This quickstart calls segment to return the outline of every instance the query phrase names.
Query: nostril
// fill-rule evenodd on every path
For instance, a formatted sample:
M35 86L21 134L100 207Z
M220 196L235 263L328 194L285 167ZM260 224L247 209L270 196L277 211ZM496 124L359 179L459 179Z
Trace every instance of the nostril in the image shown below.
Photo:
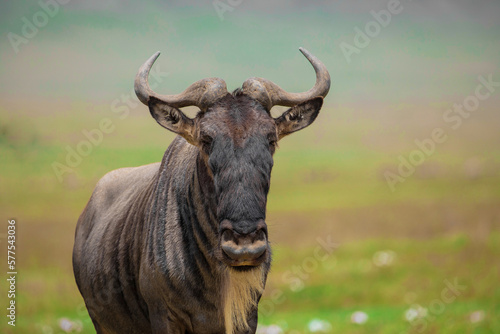
M267 225L265 221L261 219L261 220L258 221L256 229L259 230L264 230L267 234Z
M235 236L234 232L228 229L224 229L221 234L221 238L222 242L230 241L234 241L235 243Z
M255 234L254 240L266 240L267 238L267 228L265 227L263 228L261 228L256 231Z

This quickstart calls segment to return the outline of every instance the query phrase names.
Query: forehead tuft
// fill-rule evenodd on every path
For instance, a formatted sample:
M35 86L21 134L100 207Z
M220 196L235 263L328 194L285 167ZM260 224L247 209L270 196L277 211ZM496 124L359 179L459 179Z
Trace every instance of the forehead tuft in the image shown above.
M260 133L264 135L275 130L275 124L273 118L269 115L268 111L253 99L245 95L234 95L228 94L212 106L205 114L202 119L200 130L210 136L223 135L228 136L234 139L236 143L240 142L250 135L256 135Z

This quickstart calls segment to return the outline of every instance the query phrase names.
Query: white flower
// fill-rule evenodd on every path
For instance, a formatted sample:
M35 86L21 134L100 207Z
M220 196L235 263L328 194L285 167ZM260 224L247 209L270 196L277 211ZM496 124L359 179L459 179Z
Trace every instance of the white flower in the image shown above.
M355 311L351 316L351 322L357 324L364 324L368 320L368 316L365 312L359 311Z
M332 328L330 323L326 321L318 319L314 319L310 321L308 325L308 328L310 332L327 332L331 330L331 328Z
M428 312L427 309L417 304L414 304L406 311L404 316L407 321L411 322L417 319L418 318L422 318L426 317Z
M395 259L396 255L397 254L393 251L389 250L384 250L386 251L380 251L376 252L373 256L373 262L375 266L380 267L384 267L392 265Z
M267 330L267 334L282 334L283 332L283 330L277 325L270 325Z
M412 308L409 308L405 313L405 319L410 322L411 322L417 318L418 317L418 313L416 309Z
M78 321L74 322L67 318L62 318L60 319L59 320L59 326L63 331L67 333L74 332L81 332L83 328L82 322Z
M470 322L473 323L477 323L483 321L485 317L485 312L481 310L477 310L473 312L469 315Z
M71 330L72 332L73 324L69 319L65 318L61 318L60 320L59 318L59 326L63 331L69 333Z
M269 326L259 326L257 330L257 333L260 334L283 334L283 331L281 327L273 324Z

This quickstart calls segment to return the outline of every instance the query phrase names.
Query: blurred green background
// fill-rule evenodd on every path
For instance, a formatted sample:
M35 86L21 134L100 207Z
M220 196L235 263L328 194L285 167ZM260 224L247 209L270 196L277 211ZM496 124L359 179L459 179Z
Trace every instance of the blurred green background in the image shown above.
M273 267L260 308L260 333L500 333L500 84L500 3L496 1L401 1L389 19L381 14L397 1L147 1L141 2L110 0L70 1L4 1L0 6L0 206L3 226L0 234L3 277L7 277L7 219L17 219L17 327L7 325L7 283L2 277L0 297L4 311L0 325L1 333L95 333L74 282L71 265L74 226L98 179L112 169L158 162L174 135L159 127L133 93L133 80L138 67L155 51L163 52L155 65L157 77L150 79L158 92L177 93L198 79L214 76L223 78L231 91L252 75L268 78L290 91L305 91L314 84L314 72L297 48L303 45L325 63L332 77L332 86L320 116L312 126L282 141L276 155L268 206L268 222L274 253ZM112 131L85 149L86 132L98 129L103 118L112 123ZM86 149L86 155L68 167L68 151ZM442 129L443 141L431 140L434 129ZM461 114L455 110L465 102L472 111ZM330 253L321 245L335 241L336 249ZM478 91L490 95L482 100L473 97ZM488 90L479 78L493 81ZM416 142L427 143L427 155Z

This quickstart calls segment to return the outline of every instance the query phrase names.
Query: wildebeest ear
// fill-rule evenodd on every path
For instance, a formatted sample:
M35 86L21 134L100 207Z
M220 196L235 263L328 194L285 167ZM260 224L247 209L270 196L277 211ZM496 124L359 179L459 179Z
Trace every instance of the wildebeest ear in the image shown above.
M194 120L188 117L180 110L170 106L155 97L150 97L148 104L150 112L154 119L163 127L182 136L191 144L196 145L194 124Z
M293 107L284 112L282 115L275 120L277 125L279 138L280 139L287 135L304 128L311 124L316 118L322 106L323 102L323 97L317 97L310 100L308 100Z

